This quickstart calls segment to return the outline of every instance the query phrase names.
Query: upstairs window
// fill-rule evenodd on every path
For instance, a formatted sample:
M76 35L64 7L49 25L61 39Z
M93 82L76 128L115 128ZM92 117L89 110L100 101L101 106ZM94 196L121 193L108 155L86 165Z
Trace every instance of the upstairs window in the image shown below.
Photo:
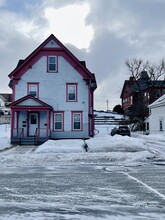
M73 83L69 84L68 82L67 87L67 101L72 102L76 102L77 100L77 83Z
M34 96L32 97L38 98L39 96L39 83L28 83L28 94Z
M55 56L48 56L48 72L57 72L57 57Z

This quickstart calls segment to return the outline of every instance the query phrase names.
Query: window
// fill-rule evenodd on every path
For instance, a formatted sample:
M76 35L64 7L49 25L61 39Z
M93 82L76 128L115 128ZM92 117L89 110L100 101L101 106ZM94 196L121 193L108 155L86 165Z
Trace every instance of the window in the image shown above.
M28 83L28 92L26 92L34 97L38 98L39 96L39 83Z
M37 116L35 114L31 114L33 115L30 115L30 124L37 124Z
M67 84L67 99L66 97L67 101L76 102L77 100L77 84L75 83L71 83L73 84Z
M48 56L48 72L57 72L57 57L55 56Z
M72 130L75 131L81 131L82 129L82 112L72 112Z
M58 131L62 131L63 129L63 112L57 112L59 113L54 113L54 130Z

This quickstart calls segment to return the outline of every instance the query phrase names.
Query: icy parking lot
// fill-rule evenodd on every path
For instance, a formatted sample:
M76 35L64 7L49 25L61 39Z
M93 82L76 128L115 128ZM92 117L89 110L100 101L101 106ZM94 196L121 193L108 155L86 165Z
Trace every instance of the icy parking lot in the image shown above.
M95 220L105 219L124 220L134 219L147 220L161 220L165 219L165 174L164 170L165 166L165 137L158 135L150 135L146 136L138 134L132 134L132 137L110 136L108 127L101 127L98 136L87 141L89 147L89 151L85 152L82 146L83 144L82 140L72 140L50 141L36 148L35 146L18 146L5 150L0 153L0 219L5 220L21 220L27 219L52 220L56 219L63 220ZM9 143L8 128L0 126L1 130L1 146L5 149L9 147Z
M116 167L105 165L105 166L81 164L82 165L75 164L63 165L65 164L52 167L25 167L0 169L0 180L0 213L1 219L87 219L113 219L165 219L165 189L164 184L165 180L164 167L156 165L126 168L127 167Z

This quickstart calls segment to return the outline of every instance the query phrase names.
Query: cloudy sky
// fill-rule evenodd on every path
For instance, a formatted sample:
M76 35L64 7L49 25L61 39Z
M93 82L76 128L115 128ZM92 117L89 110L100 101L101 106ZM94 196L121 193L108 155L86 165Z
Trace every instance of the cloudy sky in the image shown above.
M120 96L121 90L125 79L128 79L129 75L125 63L126 60L134 58L141 58L155 63L160 61L165 55L165 0L0 0L0 92L12 92L8 87L8 75L15 67L19 59L24 59L52 33L80 60L85 60L88 68L91 72L95 73L98 87L95 93L95 109L111 110L117 104L121 104Z

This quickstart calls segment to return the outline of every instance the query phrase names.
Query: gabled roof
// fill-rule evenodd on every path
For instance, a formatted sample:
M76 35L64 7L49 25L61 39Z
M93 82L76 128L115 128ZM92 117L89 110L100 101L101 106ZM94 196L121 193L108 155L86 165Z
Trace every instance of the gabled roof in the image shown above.
M52 106L51 106L44 102L30 95L26 95L28 96L25 96L15 101L8 105L9 108L19 107L19 106L23 107L22 106L30 108L31 107L40 107L48 109L53 109ZM32 101L30 102L34 104L29 105L28 101Z
M149 108L153 108L163 106L165 106L165 94L160 97L158 99L148 106Z
M30 68L31 66L31 65L30 61L35 58L35 56L41 52L42 51L64 51L72 62L74 62L74 68L82 75L84 79L88 80L93 79L93 74L86 68L85 63L78 60L63 44L52 34L38 47L24 60L20 60L17 65L15 69L8 75L10 79L15 78L19 79L20 77L20 71L27 67ZM56 46L55 47L51 47L51 43L52 43Z
M130 81L129 80L125 80L121 93L120 98L124 97L123 96L124 91L127 85L131 86L130 85Z

